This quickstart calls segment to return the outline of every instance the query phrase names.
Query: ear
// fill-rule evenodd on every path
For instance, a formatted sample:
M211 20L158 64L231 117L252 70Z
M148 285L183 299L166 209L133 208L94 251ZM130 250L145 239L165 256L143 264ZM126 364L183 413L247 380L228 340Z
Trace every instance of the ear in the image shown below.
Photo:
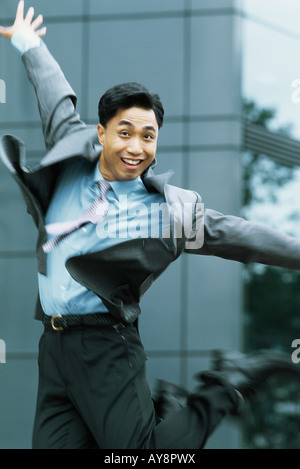
M98 134L98 138L101 145L103 146L104 141L105 137L105 127L103 125L99 124L97 126Z

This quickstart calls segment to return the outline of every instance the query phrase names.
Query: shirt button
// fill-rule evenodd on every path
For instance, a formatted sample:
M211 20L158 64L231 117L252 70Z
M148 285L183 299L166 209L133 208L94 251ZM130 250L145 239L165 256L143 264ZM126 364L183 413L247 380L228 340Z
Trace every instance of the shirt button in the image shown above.
M66 289L66 287L62 285L63 286L60 286L61 291L65 291Z
M86 233L87 231L88 230L84 227L83 226L82 231Z

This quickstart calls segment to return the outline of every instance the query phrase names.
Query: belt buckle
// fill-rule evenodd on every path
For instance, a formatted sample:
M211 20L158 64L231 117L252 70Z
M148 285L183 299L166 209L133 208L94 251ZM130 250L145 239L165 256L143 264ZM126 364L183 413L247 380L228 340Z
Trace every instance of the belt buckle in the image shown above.
M51 316L51 325L53 329L53 330L58 331L62 331L63 329L63 327L56 327L54 323L55 319L59 318L63 318L62 317L61 315L53 315L55 316Z

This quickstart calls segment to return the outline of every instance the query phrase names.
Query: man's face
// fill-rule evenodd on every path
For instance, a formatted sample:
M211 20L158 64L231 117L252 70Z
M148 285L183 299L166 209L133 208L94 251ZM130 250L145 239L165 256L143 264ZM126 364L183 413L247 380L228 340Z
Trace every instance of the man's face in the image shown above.
M137 107L132 107L128 109L120 109L114 117L107 122L105 127L98 123L98 134L103 150L100 156L99 167L103 177L108 181L119 180L133 180L142 174L154 160L156 154L158 133L158 124L153 109L149 110Z

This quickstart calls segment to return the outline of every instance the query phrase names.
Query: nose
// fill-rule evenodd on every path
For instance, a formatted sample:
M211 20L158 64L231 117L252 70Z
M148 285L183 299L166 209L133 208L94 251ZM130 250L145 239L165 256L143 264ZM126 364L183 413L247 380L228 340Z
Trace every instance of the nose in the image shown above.
M131 138L127 148L128 153L135 156L141 155L143 151L142 148L141 143L139 138Z

